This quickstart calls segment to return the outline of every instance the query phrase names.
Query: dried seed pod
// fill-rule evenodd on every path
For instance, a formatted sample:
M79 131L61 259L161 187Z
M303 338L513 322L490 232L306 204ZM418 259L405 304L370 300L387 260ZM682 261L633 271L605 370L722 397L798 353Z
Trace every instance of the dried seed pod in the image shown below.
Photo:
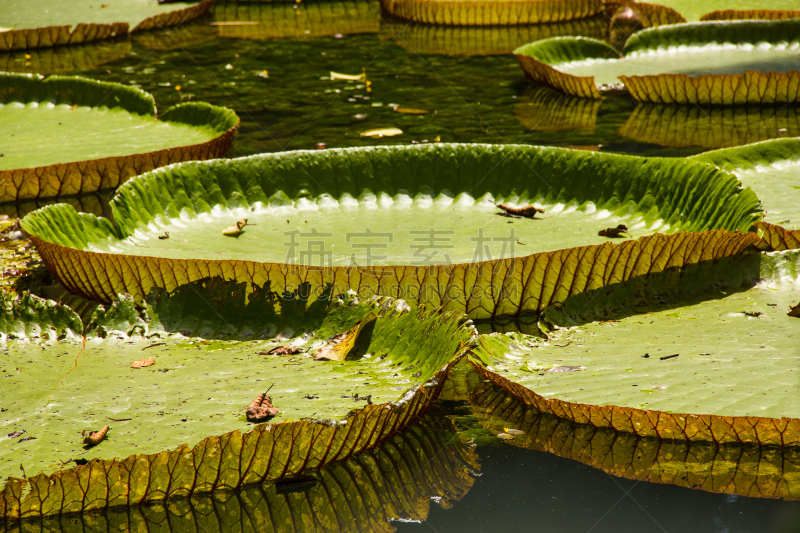
M242 232L243 227L248 225L247 218L240 220L234 224L223 230L222 234L226 236L233 236L238 237Z
M537 213L544 213L544 209L530 205L523 207L514 207L503 204L497 204L496 206L504 211L503 216L507 216L515 218L534 218Z
M278 414L279 410L272 405L271 397L267 395L268 389L266 393L259 394L246 410L246 417L249 422L262 422Z
M624 224L620 224L615 228L607 228L598 232L598 236L603 236L611 238L617 238L622 237L622 233L628 234L629 232L627 226Z
M94 446L100 443L106 436L109 429L109 425L105 425L100 431L92 431L85 437L83 442L88 446Z
M131 363L130 366L132 368L138 368L147 367L152 365L155 364L155 360L151 358L148 359L138 360Z

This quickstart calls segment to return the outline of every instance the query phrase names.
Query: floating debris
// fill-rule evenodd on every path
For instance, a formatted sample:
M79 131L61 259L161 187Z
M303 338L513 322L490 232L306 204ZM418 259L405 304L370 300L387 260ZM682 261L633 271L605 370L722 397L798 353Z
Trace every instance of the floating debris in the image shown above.
M149 358L147 359L139 360L135 361L130 364L130 367L135 369L138 368L142 368L151 366L155 364L155 360L153 358Z
M677 357L681 354L671 354L673 355L664 356L660 357L660 360L665 360Z
M624 233L628 236L630 236L628 228L625 224L620 224L614 228L607 228L598 232L598 236L604 236L610 238L620 238L625 236L621 235Z
M109 425L105 425L101 430L97 431L90 431L88 435L84 439L84 444L90 447L95 446L105 439L109 429Z
M223 230L222 234L226 236L238 237L243 231L243 228L248 225L254 225L248 223L246 218L240 220L234 224Z
M159 235L158 238L158 239L162 240L169 239L169 232L165 231L163 235Z
M273 383L268 390L264 393L259 394L246 410L246 417L249 422L262 422L278 414L279 410L272 405L271 398L267 394L275 384Z
M293 355L303 353L300 349L288 346L280 346L269 350L265 350L257 352L257 355Z
M543 370L546 372L571 372L585 370L585 366L557 366L552 368L547 369Z
M514 207L503 204L497 204L495 206L505 211L500 215L515 218L534 218L537 213L544 213L544 209L530 205L523 207Z
M393 111L398 113L405 114L422 115L426 114L430 114L430 111L424 109L414 108L409 108L397 106L393 106Z
M403 134L403 131L398 128L382 128L378 129L374 129L365 131L360 134L363 137L375 137L379 138L384 137L389 137Z

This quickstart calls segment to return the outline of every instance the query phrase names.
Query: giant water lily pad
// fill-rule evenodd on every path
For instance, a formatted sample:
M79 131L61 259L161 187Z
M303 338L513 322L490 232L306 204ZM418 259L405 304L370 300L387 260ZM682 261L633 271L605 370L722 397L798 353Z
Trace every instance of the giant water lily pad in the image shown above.
M452 506L471 488L478 465L476 456L455 436L452 424L447 420L428 415L406 431L386 441L371 451L313 472L290 483L250 484L235 492L211 494L195 494L190 498L174 498L166 505L153 502L148 506L87 512L81 515L54 516L23 521L22 527L38 527L41 531L82 532L87 529L98 532L104 531L153 529L168 522L174 529L189 530L196 528L226 528L226 516L241 516L241 525L257 530L264 527L264 517L269 515L273 524L284 524L284 531L303 531L308 517L315 523L334 527L338 531L386 531L393 520L425 520L434 501L444 508Z
M797 37L800 19L772 22L746 21L694 23L646 29L631 35L621 56L610 46L597 40L582 38L557 38L540 41L518 48L514 53L528 76L535 81L575 96L600 98L602 90L624 87L638 101L658 103L694 103L723 105L753 103L795 102L799 100L800 54Z
M362 295L380 294L465 312L477 318L536 311L574 294L644 274L747 251L759 238L746 230L761 217L757 198L730 175L704 164L673 160L650 159L521 146L463 145L425 145L287 153L169 167L127 183L111 203L114 221L78 214L69 205L50 206L26 217L23 222L46 264L69 290L92 299L109 301L126 291L140 301L153 286L171 289L199 278L217 276L270 285L277 294L309 282L315 290L331 285L335 294L353 290ZM539 204L545 211L543 218L509 218L495 204ZM637 237L613 244L597 232L622 223ZM222 235L232 225L234 236Z
M116 0L107 4L98 4L90 0L6 0L0 13L0 50L12 50L82 43L127 34L128 32L177 25L202 15L209 9L213 0L204 0L200 2L177 2L161 3L156 0Z
M618 477L667 484L713 492L760 498L800 499L800 482L797 478L798 447L756 447L733 443L722 445L711 442L690 442L644 437L585 424L579 424L538 412L535 408L494 386L485 384L472 390L469 396L470 406L483 427L493 434L504 433L511 436L505 443L523 448L548 452L584 463Z
M477 357L489 365L481 372L539 410L580 422L646 436L695 441L796 445L800 440L800 404L796 393L800 356L797 319L786 314L798 295L800 255L796 251L744 256L691 269L682 276L665 273L579 295L564 304L545 311L544 318L562 326L544 339L513 334L481 336Z
M0 77L0 92L3 102L0 112L0 123L3 127L3 156L0 160L0 202L78 194L116 187L134 175L177 161L217 157L229 148L239 120L231 110L201 103L185 103L172 107L157 117L153 96L134 88L76 77L51 77L44 79L30 75L5 74Z
M215 25L220 36L230 38L263 39L282 38L308 39L327 36L369 33L378 33L380 24L380 8L377 2L358 0L341 0L333 1L297 3L281 2L217 2L213 8L213 20L211 24Z
M748 186L753 188L761 199L765 209L763 220L756 225L770 244L770 248L779 250L800 248L800 161L797 154L800 147L800 139L782 139L763 142L737 148L725 149L698 155L693 159L710 163L734 173Z
M265 389L280 412L269 421L276 423L294 419L339 419L368 403L389 405L433 378L437 371L457 357L469 335L458 316L432 314L391 301L356 305L352 302L334 305L327 312L325 300L306 306L301 299L288 304L281 316L275 314L269 301L250 295L248 304L241 289L231 291L202 285L184 288L173 296L156 296L149 306L148 324L135 318L122 301L109 310L99 309L90 322L86 343L63 343L47 348L25 343L9 344L4 357L8 378L3 381L3 435L23 432L20 437L4 439L0 476L17 475L21 463L28 474L54 471L63 463L78 459L127 457L132 454L151 454L183 444L195 445L202 437L249 427L243 411ZM51 305L37 311L42 318L53 317L46 323L27 316L0 322L18 338L36 336L44 338L66 337L76 321L64 315L66 307ZM321 361L312 357L334 334L343 333L372 310L380 315L358 338L348 361ZM86 452L83 446L81 430L101 428L105 423L113 426L108 440ZM250 320L232 332L247 330L259 340L246 341L225 340L232 325ZM205 336L208 340L173 339L169 331ZM132 362L153 358L155 365L132 369ZM281 346L291 347L290 355L265 353ZM137 339L137 330L151 339ZM19 323L34 322L23 331ZM31 304L22 299L15 308Z
M599 14L604 7L601 0L468 0L382 0L381 5L387 12L397 17L417 22L433 24L471 26L480 25L510 25L546 23L577 19Z

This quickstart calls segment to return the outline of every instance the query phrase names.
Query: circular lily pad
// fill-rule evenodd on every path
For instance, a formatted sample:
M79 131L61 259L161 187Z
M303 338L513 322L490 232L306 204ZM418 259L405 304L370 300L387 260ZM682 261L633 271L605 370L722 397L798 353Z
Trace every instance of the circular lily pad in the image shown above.
M88 0L5 0L0 15L0 50L13 50L83 43L128 34L129 32L177 25L202 15L209 9L214 0L204 0L200 2L177 2L161 3L156 0L116 0L103 4Z
M755 19L770 20L797 17L800 13L797 9L797 3L793 0L712 0L700 2L689 0L654 0L653 4L669 7L677 11L690 22L695 22L701 20L716 20Z
M112 202L113 221L77 213L68 205L47 206L22 221L48 266L70 290L96 300L112 301L116 294L128 292L140 301L153 285L169 289L214 274L262 285L269 282L277 293L308 282L317 290L332 284L335 295L352 289L363 295L380 294L467 312L477 318L536 311L571 294L650 272L745 251L759 238L753 233L732 233L728 230L747 231L761 216L756 197L732 176L707 165L679 160L651 159L524 146L462 145L424 145L297 152L179 165L143 176L124 185ZM509 216L500 203L513 207L533 205L545 211L531 218ZM598 233L622 224L638 239L603 237Z
M558 326L546 339L515 334L481 336L478 358L489 366L478 368L495 382L537 408L577 422L663 439L795 446L800 440L800 404L796 394L799 348L797 318L787 315L787 309L796 303L800 255L793 251L768 254L754 254L690 268L684 275L656 275L586 293L544 312L545 319Z
M599 98L604 90L625 88L637 101L659 103L692 103L726 105L738 104L795 102L800 100L800 73L797 69L800 58L799 19L771 22L747 21L693 23L646 29L632 35L620 56L615 49L600 41L580 37L543 40L518 48L514 53L530 79L575 96Z
M3 156L0 160L0 202L78 194L116 187L134 175L174 162L217 157L229 149L239 120L232 111L202 103L184 103L169 109L158 117L152 96L140 90L118 84L101 82L77 77L52 77L44 79L29 75L2 74L0 78L0 94L3 100L0 117L3 128Z

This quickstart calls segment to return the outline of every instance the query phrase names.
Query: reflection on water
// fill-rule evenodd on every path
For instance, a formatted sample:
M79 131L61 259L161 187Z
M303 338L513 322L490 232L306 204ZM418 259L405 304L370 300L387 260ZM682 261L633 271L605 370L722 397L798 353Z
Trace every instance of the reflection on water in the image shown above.
M286 38L305 39L317 37L365 33L378 33L380 24L381 14L379 2L371 0L338 0L340 1L272 2L216 2L212 8L214 24L217 28L221 37L249 39L263 39Z
M21 218L33 211L47 205L51 205L57 203L66 203L73 206L77 211L105 217L113 220L109 203L114 194L114 190L106 190L98 192L78 196L65 196L58 198L52 198L36 200L26 200L15 203L0 203L0 215L6 215L10 218Z
M780 107L761 107L757 106L704 108L697 106L678 106L651 104L638 104L619 131L620 136L667 147L687 147L694 146L711 149L737 146L770 139L800 136L800 108L784 106Z
M125 56L131 52L131 42L127 39L98 41L79 45L22 50L11 52L0 52L0 71L26 73L63 74L70 74L99 67L107 63Z
M582 36L603 39L607 31L608 21L604 15L570 21L548 24L502 26L445 26L413 23L384 15L384 20L380 28L382 39L387 41L394 40L402 47L410 52L422 54L475 55L496 55L509 54L515 49L523 45L537 40L560 36Z
M67 533L133 531L245 531L270 532L329 531L378 532L393 530L390 521L422 521L427 517L432 502L448 509L471 488L479 467L474 454L454 436L452 425L445 420L436 421L429 417L373 450L351 459L281 485L249 486L238 492L225 492L133 508L50 518L0 525L7 532L63 531Z
M593 133L602 100L570 96L543 86L531 84L524 92L514 110L514 114L519 122L528 129L539 131L566 131L580 129L586 129L589 133Z
M508 394L488 386L470 391L469 400L481 425L493 433L502 433L505 428L513 428L525 432L508 441L512 445L528 449L551 452L562 457L573 459L619 477L691 488L711 492L763 498L800 500L800 447L789 448L730 445L662 440L577 424L540 413Z

